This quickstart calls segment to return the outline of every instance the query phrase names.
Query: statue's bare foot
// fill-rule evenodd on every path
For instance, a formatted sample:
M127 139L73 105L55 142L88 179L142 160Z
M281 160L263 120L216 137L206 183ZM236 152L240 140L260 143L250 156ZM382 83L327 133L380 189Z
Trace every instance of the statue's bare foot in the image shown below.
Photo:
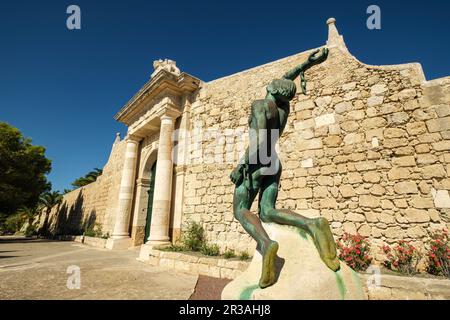
M260 288L264 288L268 287L272 285L276 282L275 265L276 256L279 246L276 241L270 241L267 247L264 251L262 261L262 274L259 283Z
M330 229L328 221L324 217L320 217L313 220L311 224L309 225L311 233L312 233L315 245L319 252L320 256L323 261L331 270L336 271L340 269L340 264L337 256L337 252L334 239Z

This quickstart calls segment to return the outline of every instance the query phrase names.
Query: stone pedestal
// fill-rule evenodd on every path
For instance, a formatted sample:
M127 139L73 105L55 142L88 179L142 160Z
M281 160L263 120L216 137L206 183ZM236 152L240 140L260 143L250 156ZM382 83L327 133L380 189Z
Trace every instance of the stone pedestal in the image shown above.
M258 285L262 267L262 257L259 252L255 251L252 262L247 270L225 287L222 293L222 300L270 300L274 299L291 300L344 300L367 299L357 274L341 261L341 269L335 273L323 263L310 236L299 230L298 228L273 224L263 224L270 237L279 243L277 266L278 281L272 286L261 290Z

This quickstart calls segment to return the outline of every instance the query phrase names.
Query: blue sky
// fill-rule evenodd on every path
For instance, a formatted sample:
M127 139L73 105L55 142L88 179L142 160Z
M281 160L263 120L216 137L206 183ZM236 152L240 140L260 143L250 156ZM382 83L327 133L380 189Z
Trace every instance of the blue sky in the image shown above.
M5 121L17 127L36 144L45 146L53 168L49 178L56 190L68 188L74 179L106 163L116 132L126 133L125 126L114 121L113 116L148 79L152 71L153 60L166 57L175 60L180 69L206 81L224 76L324 44L327 37L326 19L332 16L336 18L339 31L344 35L349 50L361 61L374 65L421 62L428 80L450 75L450 42L449 1L266 1L174 1L103 1L83 0L61 1L17 1L0 2L0 121ZM82 30L70 31L66 28L66 8L73 3L80 6L82 14ZM381 9L381 30L367 30L366 25L366 7L376 3Z

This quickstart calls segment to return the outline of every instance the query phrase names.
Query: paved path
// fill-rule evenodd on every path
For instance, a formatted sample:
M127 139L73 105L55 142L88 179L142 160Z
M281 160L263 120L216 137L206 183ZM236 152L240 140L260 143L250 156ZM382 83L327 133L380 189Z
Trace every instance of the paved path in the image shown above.
M0 237L0 299L168 299L188 299L193 291L198 277L187 274L148 265L136 260L138 249L115 251L90 247L78 243L46 240L30 239L18 237ZM80 289L69 289L67 285L69 278L77 272L67 273L69 266L78 266L80 271ZM68 283L76 286L75 280Z

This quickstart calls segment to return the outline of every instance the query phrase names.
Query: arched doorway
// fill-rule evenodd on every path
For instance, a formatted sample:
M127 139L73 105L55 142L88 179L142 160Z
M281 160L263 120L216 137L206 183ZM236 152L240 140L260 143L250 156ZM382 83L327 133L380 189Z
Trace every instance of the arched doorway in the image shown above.
M150 174L149 181L150 179L149 188L147 192L148 194L148 201L147 210L146 223L145 228L144 243L147 242L148 238L150 234L150 230L152 214L153 204L153 200L155 188L155 180L157 161L155 161L150 171Z

